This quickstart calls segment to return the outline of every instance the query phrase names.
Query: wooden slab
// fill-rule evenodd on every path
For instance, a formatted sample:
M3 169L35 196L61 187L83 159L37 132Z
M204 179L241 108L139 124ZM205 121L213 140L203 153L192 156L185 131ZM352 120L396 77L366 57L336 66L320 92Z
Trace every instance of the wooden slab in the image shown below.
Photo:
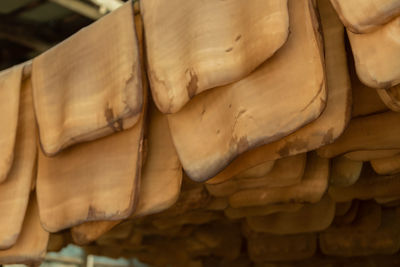
M371 33L357 34L347 31L353 53L356 68L358 76L363 83L370 87L375 88L387 89L400 83L400 60L392 60L400 57L400 46L399 42L400 36L400 16Z
M21 234L20 234L16 243L12 248L5 250L0 250L0 264L17 264L38 265L44 259L49 237L49 233L44 230L40 223L37 201L33 193L29 201L29 202L29 203L23 224Z
M319 240L320 247L323 253L327 255L344 256L348 257L373 255L376 254L380 254L387 255L396 253L400 248L400 233L398 225L399 223L399 217L394 209L382 211L382 225L375 231L346 231L342 234L338 234L337 232L327 233L321 234Z
M360 201L356 200L352 200L354 201L341 202L337 202L336 205L337 206L342 203L351 203L350 209L344 214L343 215L339 215L335 214L335 217L333 221L333 224L338 226L347 225L351 224L355 219L357 215L360 204Z
M378 94L387 107L393 111L398 112L400 112L400 85L399 85L386 89L376 89Z
M165 113L174 113L178 111L194 96L206 90L241 80L272 55L286 42L289 30L289 22L287 0L266 1L256 0L247 3L237 0L228 2L207 0L202 2L195 0L173 0L168 2L153 0L147 0L140 5L144 23L149 78L154 100L160 110Z
M171 136L169 132L168 123L166 116L159 112L154 105L150 105L149 114L149 120L147 140L147 158L142 170L142 174L139 201L136 209L132 216L133 217L143 216L159 212L172 206L178 199L181 190L182 174L182 168L175 149L173 145Z
M394 156L400 154L400 150L398 149L390 149L386 150L364 150L349 152L343 155L345 157L351 160L358 161L369 161L377 159L385 158Z
M343 202L348 201L354 199L359 199L363 200L382 197L391 197L400 195L400 175L385 176L381 176L376 174L371 170L365 167L360 177L356 183L348 187L330 187L328 192L333 199L338 202Z
M89 221L116 220L129 217L135 209L138 201L139 185L141 173L143 143L142 145L144 116L143 110L142 115L138 123L132 128L95 141L84 143L77 146L71 147L54 157L46 157L41 151L39 155L37 188L41 222L44 228L50 232L56 232Z
M18 116L20 101L21 82L23 65L19 65L0 72L0 115L0 121L2 125L6 125L8 127L2 127L0 131L0 183L5 181L13 163L14 157L14 149L17 132Z
M343 224L338 224L334 223L327 229L320 235L322 235L325 233L337 232L338 234L342 234L346 232L353 231L358 231L369 232L376 231L380 227L381 223L381 219L382 211L381 206L371 199L370 201L361 201L357 210L357 213L354 219L351 223Z
M139 198L136 209L130 218L133 218L159 212L168 208L174 204L178 198L180 191L182 176L182 170L169 133L167 118L156 109L154 105L150 105L149 114L149 121L147 141L147 158L142 169ZM97 239L102 235L110 230L121 221L97 221L95 222L88 222L72 227L71 232L74 241L78 244L87 244Z
M354 0L350 1L344 0L331 0L332 3L346 28L355 33L361 33L370 32L376 30L384 24L400 14L400 1L396 0L371 0L367 1L363 0Z
M342 135L332 144L322 147L317 150L318 154L322 157L331 158L349 152L363 150L377 150L384 149L382 150L400 149L400 114L392 111L382 113L353 119Z
M253 231L260 232L283 235L306 233L321 231L329 227L334 218L335 212L335 202L327 195L317 203L313 204L306 204L297 211L291 212L282 212L264 216L247 217L246 222Z
M354 59L350 48L348 48L349 68L350 77L351 81L352 101L352 117L355 117L369 115L376 113L387 111L388 109L387 107L380 97L375 89L367 86L360 81L356 73Z
M35 120L33 111L31 79L27 79L22 82L20 90L18 103L20 102L18 114L18 123L15 146L14 148L12 165L6 180L0 184L0 208L1 212L0 223L0 249L7 249L14 245L17 241L22 227L31 189L31 185L36 176L37 153L36 142L37 137Z
M229 201L230 205L235 208L254 206L261 206L270 204L285 203L305 203L314 203L320 200L327 188L329 176L329 161L318 157L315 153L311 153L307 160L307 164L304 176L299 184L291 186L270 188L268 187L261 187L257 189L246 190L240 191L230 196Z
M199 225L215 221L222 218L222 214L221 213L210 211L197 210L193 211L189 211L183 214L172 217L166 217L154 219L152 223L155 227L161 230L165 230L171 227L189 224Z
M252 233L247 239L247 246L250 259L254 262L259 262L294 261L299 261L311 257L315 254L317 247L317 238L316 234L310 234L288 235L282 236L263 233Z
M321 37L317 31L318 24L312 2L307 0L297 1L290 0L289 5L289 11L291 23L291 33L286 44L272 57L247 77L233 84L205 92L194 99L179 112L168 116L169 124L174 143L183 166L189 177L197 181L203 181L212 177L230 163L234 158L252 148L278 140L317 118L325 107L326 100L325 79Z
M335 212L335 217L342 216L343 216L350 210L352 206L352 202L350 201L346 202L340 202L336 203Z
M330 185L335 186L349 186L355 183L358 179L361 173L363 165L363 161L354 161L347 158L343 156L335 157L331 162L330 181Z
M34 59L32 77L33 82L35 111L39 129L41 146L45 155L54 155L67 147L80 142L92 140L120 131L130 128L138 122L141 116L143 100L138 45L136 36L132 2L130 2L75 34L63 42Z
M242 179L251 178L256 178L264 176L268 174L273 168L275 164L275 161L267 161L265 162L260 164L256 166L250 168L234 176L234 178ZM212 180L206 181L211 183L217 181L214 179L210 179Z
M325 109L319 118L293 133L275 142L270 143L251 150L240 155L223 170L212 179L206 182L220 181L228 179L241 171L257 165L268 160L273 160L313 150L321 146L334 142L342 133L346 127L350 118L351 104L351 86L349 78L348 67L344 37L344 30L343 26L332 7L327 0L318 2L324 37L325 60L326 78L328 94L327 101ZM382 106L386 109L385 105L382 102ZM379 96L375 97L380 101Z
M284 204L273 204L262 206L247 207L241 208L237 208L227 207L224 212L226 217L227 217L232 220L246 217L259 216L264 216L280 212L295 212L302 208L304 204L296 203L286 203Z
M300 183L305 171L306 161L307 155L304 153L298 155L281 159L276 162L271 172L262 177L254 178L234 178L218 184L206 184L206 187L209 193L214 196L221 197L228 196L242 190L251 189L262 187L278 187L294 185Z
M370 161L371 165L375 172L381 175L392 175L400 172L400 155L395 155L395 156L378 159L375 159Z

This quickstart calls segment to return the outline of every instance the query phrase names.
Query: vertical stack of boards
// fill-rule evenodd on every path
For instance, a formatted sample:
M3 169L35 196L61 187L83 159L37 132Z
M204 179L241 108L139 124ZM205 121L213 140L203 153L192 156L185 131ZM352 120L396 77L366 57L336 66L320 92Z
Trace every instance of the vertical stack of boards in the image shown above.
M0 72L0 254L0 264L14 263L39 264L48 251L58 251L71 242L82 246L88 253L113 257L135 257L153 266L327 266L350 263L355 256L362 266L373 264L400 265L396 254L400 249L400 105L400 0L236 0L224 1L204 0L144 0L133 4L129 2L32 60Z

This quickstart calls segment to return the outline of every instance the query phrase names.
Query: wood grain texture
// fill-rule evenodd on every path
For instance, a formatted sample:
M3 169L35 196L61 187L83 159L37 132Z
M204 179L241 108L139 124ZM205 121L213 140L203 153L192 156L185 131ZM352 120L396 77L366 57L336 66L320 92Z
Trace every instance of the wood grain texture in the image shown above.
M192 180L201 181L209 179L224 168L235 158L244 152L264 144L278 140L317 118L325 108L326 102L326 94L323 55L321 37L318 31L318 23L312 2L307 0L289 1L289 11L291 23L291 33L287 42L277 53L247 77L233 84L207 91L197 96L180 111L168 116L169 124L174 143L185 171Z
M53 156L67 147L77 143L93 140L110 134L130 128L137 123L141 116L143 102L141 74L137 37L136 37L132 3L130 2L75 34L63 42L34 59L33 64L32 76L34 91L34 105L39 128L41 146L45 154Z
M153 97L158 108L164 113L174 113L180 110L194 96L206 90L238 81L245 77L272 55L286 42L289 30L289 21L287 0L274 0L270 1L256 0L245 3L239 0L227 1L218 1L208 0L200 2L196 0L176 0L168 1L147 0L140 4L145 28L145 36L148 66L148 71Z
M399 15L400 15L400 0L354 0L350 1L346 0L331 0L332 3L346 28L355 33L364 33L376 30L383 25Z
M144 119L144 110L142 110L141 117L134 127L129 129L98 140L85 143L66 149L54 157L47 157L41 151L39 155L37 188L41 222L44 228L50 232L56 232L89 221L116 220L129 217L135 209L138 201L142 162ZM147 105L145 101L143 108Z
M319 148L317 151L320 156L330 158L350 152L364 150L385 150L400 149L400 114L392 111L387 112L381 113L363 117L356 118L351 121L348 127L340 137L332 144Z
M276 141L251 150L240 155L234 160L224 169L213 178L206 182L211 183L228 179L241 171L269 160L273 160L313 150L319 147L333 142L342 134L350 119L350 113L352 100L351 93L352 85L349 78L348 64L346 54L344 36L344 28L328 0L318 0L318 5L323 33L324 39L325 65L328 95L325 109L319 118L303 127L291 134ZM382 104L383 108L386 109L383 103ZM378 96L375 97L380 101Z
M224 212L225 216L232 220L246 217L259 216L264 216L276 213L285 212L295 212L299 210L303 207L303 204L297 203L286 203L284 204L273 204L262 206L258 206L239 208L234 208L230 207L226 208Z
M308 158L305 173L300 183L292 186L269 188L271 187L260 187L256 189L242 190L230 196L229 201L230 205L235 208L254 206L260 206L269 204L288 203L314 203L319 201L325 192L328 186L329 172L329 160L318 157L316 154L312 153Z
M351 160L358 161L370 161L375 159L379 159L394 156L400 153L400 149L389 149L387 150L364 150L349 152L343 155L345 157Z
M293 185L300 183L305 171L307 155L305 153L294 156L281 159L277 161L272 170L263 177L247 178L236 178L236 177L224 182L216 184L206 184L206 188L211 195L219 197L229 196L239 191L249 189L253 189L261 187L281 187Z
M16 264L39 265L46 255L47 244L48 246L49 233L43 229L40 223L38 207L36 197L32 194L29 201L29 205L26 212L21 233L15 245L9 249L5 250L0 250L0 264Z
M396 60L400 57L400 17L398 17L372 33L357 34L347 31L354 57L357 74L361 81L369 87L376 88L388 89L400 83L400 60Z
M11 168L5 181L0 184L0 249L6 249L11 247L16 243L19 238L25 215L31 189L32 180L36 179L37 153L36 141L37 137L35 120L33 110L31 79L27 79L22 82L20 90L20 101L18 116L18 124L16 136L16 141L14 149L14 156Z
M0 130L0 183L5 181L13 163L14 157L14 149L17 132L20 97L22 73L23 65L20 65L0 72L0 122L2 126Z

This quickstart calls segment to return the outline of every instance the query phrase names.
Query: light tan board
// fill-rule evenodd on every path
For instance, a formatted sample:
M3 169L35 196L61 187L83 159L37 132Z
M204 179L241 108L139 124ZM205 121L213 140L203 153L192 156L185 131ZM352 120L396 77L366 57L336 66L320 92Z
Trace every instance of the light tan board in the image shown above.
M355 183L358 179L361 173L363 165L363 161L354 161L347 158L343 156L335 157L331 162L330 181L330 185L335 186L349 186Z
M317 247L317 238L316 234L305 234L281 236L279 235L272 235L264 233L254 233L256 232L250 234L247 240L247 245L250 259L255 262L278 261L297 261L306 259L311 257L315 254Z
M396 112L400 112L400 85L399 85L386 89L377 89L377 92L381 99L389 109Z
M14 157L14 149L17 132L18 116L20 101L20 93L22 74L23 65L20 65L0 72L0 124L4 126L0 130L0 183L5 181L13 163Z
M381 26L400 14L400 0L332 0L331 1L346 28L355 33L364 33L373 31L379 29Z
M291 212L281 212L265 216L249 217L245 220L251 229L258 232L262 232L274 234L284 235L315 232L323 230L329 227L334 218L335 212L335 202L328 196L324 196L319 203L311 204L305 204L302 208L297 211Z
M380 176L376 174L368 168L364 168L364 169L360 177L356 183L348 187L333 187L333 186L329 188L329 195L337 202L344 202L349 201L355 199L365 200L374 198L389 197L394 197L400 195L400 175L384 176Z
M400 154L400 150L398 149L391 149L387 150L364 150L349 152L343 155L347 158L354 161L371 161L376 159L380 159L394 156Z
M400 114L392 111L382 113L353 119L341 137L332 144L322 147L317 150L320 156L329 158L349 152L363 150L383 150L400 149Z
M143 110L141 117L136 125L132 128L95 141L85 143L67 149L54 157L46 157L43 153L39 153L37 191L41 221L45 229L50 232L56 232L89 221L114 220L127 218L135 210L138 200L142 161L142 146L144 115Z
M7 178L4 182L0 184L0 249L4 249L9 248L17 242L21 229L28 204L29 196L31 189L31 185L36 176L36 164L37 158L36 137L36 128L33 110L32 95L32 88L30 83L30 79L23 81L21 86L20 101L18 116L18 124L16 138L16 143L14 149L14 156L11 168Z
M305 171L307 154L303 153L295 156L285 158L278 160L271 171L263 177L253 178L234 178L218 184L206 184L206 187L210 194L219 197L229 196L238 191L249 189L253 189L261 187L278 187L294 185L300 183Z
M285 204L273 204L262 206L247 207L241 208L237 208L227 207L224 212L226 217L230 219L237 219L246 217L259 216L264 216L280 212L295 212L302 208L304 204L296 203L287 203Z
M397 213L394 209L382 211L382 225L375 231L344 231L341 235L337 232L327 232L320 235L319 242L322 252L327 255L344 256L348 257L363 256L374 254L388 255L396 253L400 248L400 233L398 225L399 223L399 217Z
M363 83L370 87L380 89L388 89L400 83L400 60L397 59L400 58L400 16L371 33L361 34L355 34L349 31L347 31L354 57L356 69L358 76Z
M347 67L347 61L344 38L344 28L328 0L318 1L318 3L324 36L325 62L328 96L325 110L319 118L293 133L275 142L258 147L240 155L223 170L208 182L212 183L226 180L240 172L269 160L273 160L313 150L321 146L334 142L343 132L350 118L351 108L351 87L349 75ZM385 109L385 104L381 104ZM375 97L380 101L378 96Z
M132 3L128 2L120 8L102 18L38 57L34 59L32 76L34 91L34 106L39 128L41 146L45 154L54 155L69 146L80 142L93 140L131 127L137 123L141 116L143 100L138 45L136 37Z
M194 96L206 90L241 80L276 52L287 40L289 28L289 21L287 0L276 0L272 1L254 0L246 3L240 0L226 1L219 1L175 0L169 1L147 0L140 4L144 25L149 77L154 100L160 110L165 113L174 113L178 111Z
M168 116L169 124L174 143L183 166L189 177L197 181L203 181L212 177L230 163L235 157L255 147L278 140L317 118L325 108L326 97L324 67L321 37L318 31L318 23L311 1L306 0L296 1L290 0L289 6L291 33L287 42L277 53L247 77L233 84L208 91L199 95L189 103L179 112Z
M131 217L137 217L159 212L168 208L174 204L179 196L182 178L182 169L170 137L168 127L168 123L166 117L162 114L151 104L149 115L149 120L147 143L147 158L142 170L139 198L137 207ZM88 222L72 227L71 233L75 242L79 244L86 244L95 240L121 222L119 221L99 221L95 222Z
M167 118L151 104L149 114L149 120L147 143L147 158L143 167L139 200L137 208L133 215L135 217L156 213L171 207L177 201L181 189L182 175L182 168L172 141L169 131Z
M250 168L234 176L234 178L241 179L251 178L255 178L262 177L266 175L272 170L275 165L275 161L267 161L265 162ZM216 182L216 179L212 179L208 181L211 183Z
M381 175L392 175L400 172L400 155L395 155L395 156L384 158L371 160L371 165L375 172Z
M16 243L12 248L5 250L0 250L0 264L25 264L29 265L38 264L44 259L46 252L47 244L48 246L49 233L44 230L40 224L38 208L36 199L33 194L29 200L29 204L22 227L22 231Z
M255 206L262 206L270 204L285 203L305 203L303 202L313 203L318 202L321 198L326 190L328 185L329 173L329 160L318 157L315 153L311 153L307 160L307 164L304 176L299 184L291 186L270 188L271 187L262 187L255 189L240 191L230 196L229 203L233 208L237 208Z

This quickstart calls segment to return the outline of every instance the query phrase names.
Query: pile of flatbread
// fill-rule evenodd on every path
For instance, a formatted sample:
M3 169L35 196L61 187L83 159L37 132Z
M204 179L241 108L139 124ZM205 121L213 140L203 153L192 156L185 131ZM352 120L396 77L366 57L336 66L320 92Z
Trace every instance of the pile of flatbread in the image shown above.
M363 267L374 262L396 265L400 262L394 255L400 250L400 112L400 48L400 0L235 0L225 1L203 0L142 0L134 4L130 1L32 60L0 72L0 264L39 264L48 251L57 251L72 243L82 246L88 254L134 258L153 266L282 266L324 266L331 263L346 265L355 256Z

